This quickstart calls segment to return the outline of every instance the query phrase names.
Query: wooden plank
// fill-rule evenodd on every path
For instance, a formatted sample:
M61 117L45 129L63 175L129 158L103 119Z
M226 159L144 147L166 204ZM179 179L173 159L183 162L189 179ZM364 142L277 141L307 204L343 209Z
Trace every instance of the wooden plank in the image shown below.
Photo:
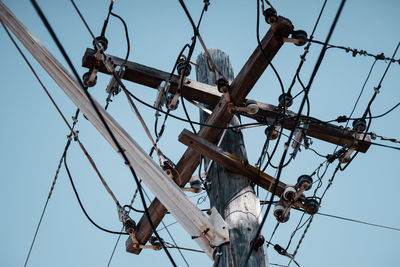
M126 80L152 88L157 89L159 85L162 81L168 80L170 74L166 72L137 63L129 61L126 64L126 69L122 78ZM202 83L193 80L187 79L183 86L184 96L188 99L204 103L208 103L213 106L217 104L221 96L221 94L217 91L216 87ZM95 57L95 50L88 48L85 53L82 60L82 66L90 69L97 65ZM170 82L170 92L174 94L178 86L179 77L176 75L172 75ZM125 61L123 59L109 55L106 56L112 60L114 66L120 65ZM97 67L100 72L110 74L104 65L100 63Z
M333 124L322 122L316 118L303 116L309 123L309 128L306 135L315 138L341 146L351 147L354 142L354 131L337 126ZM168 79L169 73L149 67L133 62L127 62L127 67L123 79L143 85L152 88L157 89L161 82ZM188 79L184 86L184 97L190 100L197 101L215 107L218 103L221 97L221 93L219 93L216 87L203 83ZM241 115L257 120L259 122L270 123L274 122L276 118L280 116L279 108L273 105L257 101L259 108L259 113L252 115L245 113L241 113ZM94 57L95 51L91 49L87 49L83 58L83 67L91 68L97 64ZM370 146L370 140L368 136L364 141L358 141L355 148L361 152L365 153ZM173 75L171 81L170 92L175 94L178 84L178 76ZM285 120L283 127L291 130L294 125L295 119L290 118ZM107 55L113 61L115 66L123 63L123 59L116 57ZM105 73L109 73L103 65L99 65L99 71ZM287 115L295 117L296 113L288 110ZM244 101L235 103L239 106L242 106Z
M241 252L245 250L248 245L249 240L253 238L253 233L248 229L258 229L260 225L259 217L261 213L261 209L259 200L249 179L238 172L233 172L216 162L211 164L210 158L205 158L204 163L204 170L208 170L206 181L208 188L208 194L210 207L215 207L223 217L225 221L229 226L229 230L231 243L229 245L221 246L218 251L222 255L214 263L215 267L224 267L240 262ZM218 142L220 148L246 161L247 155L244 143L242 132L237 130L227 130L223 135L223 139ZM217 49L209 49L208 53L217 67L229 81L234 80L233 71L228 55ZM196 79L201 82L209 84L214 84L214 78L207 65L207 58L204 52L197 57ZM255 266L260 267L265 266L265 250L261 248L256 251L254 250L249 259L248 266ZM208 113L200 110L200 122L204 123L207 119ZM234 116L230 124L234 126L240 124L238 117ZM196 147L191 147L201 153Z
M248 163L247 160L244 160L228 152L224 151L219 147L208 141L196 135L185 129L184 129L179 136L178 140L184 144L194 149L204 156L220 164L231 171L242 175L253 181L256 184L268 191L272 193L273 186L276 180L275 178L261 171L258 171L258 169ZM280 197L284 190L287 184L279 181L276 193L277 196Z
M257 47L238 75L232 83L232 101L235 103L242 103L247 95L250 91L257 80L267 67L269 62L266 61L259 47ZM292 31L293 27L290 21L280 16L277 23L276 30L269 29L261 42L261 46L264 52L272 59L283 44L283 37L286 37ZM176 169L180 176L173 178L178 185L183 186L187 183L200 162L200 154L196 151L188 148L177 164ZM205 123L216 126L225 126L229 124L233 115L228 110L228 104L223 97L222 97ZM135 233L140 243L146 243L151 235L152 231L146 217L143 215L137 226ZM151 218L156 228L165 214L165 209L156 198L151 205L153 209L151 214ZM211 142L216 142L221 130L216 128L202 127L199 132L199 136ZM130 246L127 251L138 254L141 251Z
M209 217L202 213L200 209L194 204L158 165L113 118L95 99L92 104L83 89L77 82L43 45L28 30L0 0L0 20L7 26L45 70L92 124L103 136L118 153L119 149L95 110L96 107L115 138L125 152L126 156L138 175L155 196L159 197L168 210L187 232L191 236L198 236L195 240L198 244L212 260L214 257L214 247L221 245L229 241L228 227L218 212L214 209Z

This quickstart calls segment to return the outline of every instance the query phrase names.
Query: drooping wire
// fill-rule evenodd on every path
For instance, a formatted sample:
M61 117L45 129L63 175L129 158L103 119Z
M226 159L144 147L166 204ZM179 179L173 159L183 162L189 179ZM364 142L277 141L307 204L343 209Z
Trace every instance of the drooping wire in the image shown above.
M370 101L369 102L362 118L365 119L372 104L376 97L379 92L379 90L384 79L391 65L392 61L394 58L400 46L400 42L399 41L392 56L390 61L381 78L377 86L377 87L374 88L374 92L375 91Z
M194 121L192 121L193 124L201 126L219 129L235 129L249 126L264 125L266 124L260 122L254 123L242 124L234 126L219 126L202 123ZM133 94L124 86L125 88L124 90L127 90L128 94L137 101L146 106L150 108L158 111L162 113L167 114L167 111L157 108L145 102ZM178 120L185 122L189 122L188 120L175 115L169 113L168 117L169 116Z
M94 102L91 96L87 90L83 90L86 96L89 100L97 115L100 119L117 148L119 152L122 156L126 164L129 168L132 174L139 189L139 191L145 211L147 217L150 225L158 240L160 240L162 246L173 266L177 266L173 259L168 250L162 242L162 240L158 234L151 219L143 194L141 185L137 176L130 162L121 146L117 140L100 112ZM74 73L78 74L77 73L70 59L49 23L38 5L35 0L31 0L32 4L33 4L36 11L45 25L47 29L51 35L57 46L62 53L66 61L70 63ZM94 40L96 40L90 29L87 24L73 0L71 0L72 3L86 26L91 34ZM83 89L83 83L77 74L77 78ZM117 76L115 72L113 77Z
M201 38L199 32L200 23L201 23L203 16L204 12L207 10L209 3L208 1L205 1L201 15L197 24L197 26L195 25L193 20L183 0L179 0L179 1L193 28L194 34L192 38L192 43L190 46L188 54L184 62L185 66L185 70L186 69L188 64L189 64L191 58L194 50L197 38L198 37L203 47L205 47L204 43ZM184 92L183 87L185 76L181 74L180 81L180 89L179 87L180 92L180 96L182 104L183 109L186 116L194 133L197 134L197 132L194 127L187 110L186 107L184 99ZM208 51L205 52L208 54Z
M76 188L70 171L67 162L67 154L66 152L63 158L65 168L68 176L75 195L80 207L81 207L82 212L83 212L88 220L97 228L105 232L112 234L118 234L128 235L128 233L122 232L118 232L106 229L98 225L88 214L82 203Z
M122 23L123 24L126 38L127 46L127 50L125 58L121 66L121 67L125 66L128 60L130 52L130 39L129 37L127 25L124 19L120 16L112 12L110 14L115 17L119 19Z
M300 83L299 75L300 72L305 61L306 55L308 54L310 46L311 46L311 40L313 40L313 37L320 20L321 17L326 5L327 1L328 0L324 0L324 2L320 11L318 17L311 34L309 39L308 43L304 49L305 50L303 54L303 55L300 56L300 62L297 68L296 72L288 89L288 94L290 94L293 87L295 83L296 79L296 76L299 80ZM304 92L304 88L303 86L303 90L298 93L297 95L292 98L292 100L296 98L300 93Z
M299 122L300 116L306 100L306 96L307 96L311 87L313 81L317 73L325 54L325 50L327 45L328 44L344 6L346 0L342 0L330 29L324 45L319 56L312 73L308 84L306 88L305 95L302 100L296 120L294 125L294 129L290 132L289 140L293 137L294 131ZM272 192L270 200L272 202L276 192L278 183L279 182L282 170L282 166L285 160L288 149L286 146L280 162L280 168L279 168ZM253 239L258 237L266 220L268 214L271 207L271 203L270 203L267 208L259 227ZM255 246L255 242L252 242L251 247L247 254L242 266L246 266L247 263L253 251ZM258 0L257 1L257 7L258 5Z
M400 106L400 102L399 102L391 108L385 112L379 115L376 115L371 118L373 119L380 118L385 116L390 113L394 110L399 106ZM349 118L344 116L340 116L336 119L327 121L327 123L336 121L337 122L343 122L349 120L357 120L361 118L352 117L354 118L349 117ZM366 119L369 119L371 117L366 117Z
M257 1L257 15L256 30L256 34L258 45L259 48L265 59L269 65L270 65L278 80L283 94L285 93L285 89L284 88L283 83L280 76L278 72L272 63L272 61L265 53L262 47L261 41L260 40L259 31L260 17L260 13L259 0L255 0Z
M185 13L190 22L194 32L194 37L192 38L197 38L199 41L206 55L208 61L211 65L212 70L210 71L216 72L227 81L229 80L225 77L225 76L217 67L212 59L204 42L201 36L199 31L200 23L202 19L204 12L208 10L209 2L209 0L204 0L204 4L202 12L199 20L197 26L195 25L191 15L186 6L183 0L179 0L180 4L184 10ZM216 79L215 82L217 82Z
M152 105L151 107L156 109L155 118L154 131L156 138L156 143L157 145L164 132L166 122L170 113L170 109L169 108L166 112L162 111L162 108L156 108ZM189 47L189 44L185 44L181 50L175 62L171 72L167 81L167 85L169 83L175 71L181 57L181 56L185 50L185 49ZM160 115L159 113L161 112L165 114L163 123L160 128L160 130L157 129L158 121ZM154 149L152 149L150 153L151 157L154 150ZM163 94L165 93L167 92L163 92ZM149 106L151 105L147 105L145 106Z
M400 42L399 41L394 51L390 61L383 74L378 84L374 89L374 93L370 100L362 117L362 119L365 119L369 114L369 121L366 129L365 132L368 132L371 125L373 116L372 117L371 109L370 109L372 104L380 90L382 83L387 73L400 46ZM341 166L340 169L342 171L344 171L359 153L359 151L356 151L355 153L346 164L343 168ZM365 134L362 139L362 143L365 140L367 135ZM347 122L346 126L349 123Z
M125 68L127 62L129 57L130 51L130 39L129 37L127 25L124 19L120 16L110 11L112 10L110 9L108 16L111 14L113 16L119 19L122 23L124 27L124 29L127 45L127 50L126 55L123 62L120 67L121 68ZM106 100L106 104L105 109L106 111L111 101L111 96L115 94L116 93L110 92ZM108 17L107 16L107 21L108 21ZM103 28L104 30L104 27Z
M377 61L377 59L375 59L375 60L371 66L366 78L361 89L357 99L355 103L349 116L350 117L352 116L362 95L366 85L369 79L375 65ZM352 161L358 153L358 150L352 157L343 169L344 170ZM349 121L347 121L343 131L344 132L347 127L349 123ZM370 117L368 125L368 130L371 123L371 119ZM339 146L338 144L335 148L334 153L336 152ZM364 141L366 136L365 134L362 141ZM342 137L340 137L339 142L342 140Z

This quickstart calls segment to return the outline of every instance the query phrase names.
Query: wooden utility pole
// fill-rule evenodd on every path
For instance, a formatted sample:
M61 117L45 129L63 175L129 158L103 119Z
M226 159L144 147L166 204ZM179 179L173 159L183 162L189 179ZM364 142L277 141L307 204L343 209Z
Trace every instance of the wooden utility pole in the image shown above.
M169 177L118 123L113 117L109 114L94 100L92 105L83 90L77 82L52 55L26 28L4 4L0 0L0 21L6 25L15 35L44 69L53 79L93 125L103 136L118 153L118 149L110 134L103 123L100 119L95 109L99 112L117 141L125 151L126 156L138 175L145 184L164 205L168 210L183 227L187 231L190 236L198 236L195 240L212 260L214 256L214 247L219 246L229 241L229 236L227 226L216 210L212 209L210 215L206 216ZM136 239L136 237L131 235L129 240ZM136 243L137 247L141 245Z
M230 238L231 242L221 247L216 258L214 266L239 266L243 253L248 251L252 237L259 226L260 212L260 203L249 180L244 176L229 170L217 163L207 160L204 167L207 172L207 188L211 207L216 207L219 212L229 226ZM220 146L223 150L231 153L242 159L247 160L246 152L242 134L240 130L228 130L221 134L219 138L222 139ZM210 48L209 53L216 66L228 80L232 81L234 77L232 68L228 56L222 51ZM197 60L196 76L198 81L207 84L215 84L214 77L214 73L209 71L207 64L206 53L201 53ZM247 266L265 266L265 260L263 248L261 247L257 251L253 251ZM234 116L230 125L239 125L240 121L238 116ZM201 111L201 122L205 122L208 116L207 112ZM207 170L210 163L211 167Z
M195 137L185 129L178 139L189 147L177 164L176 168L179 174L174 179L177 184L182 187L188 182L200 161L200 154L213 159L231 171L245 176L270 192L276 179L264 173L260 173L241 158L230 154L215 146L222 130L204 126ZM277 22L268 31L261 41L261 49L258 45L231 84L231 99L235 106L243 106L247 95L268 65L268 63L261 50L271 61L284 43L284 39L293 30L293 26L289 20L279 16ZM187 99L209 105L213 111L206 121L208 125L227 126L232 120L232 115L228 110L228 105L225 99L215 86L188 79L183 85L183 96ZM312 117L302 116L302 120L306 121L308 125L305 135L365 153L371 144L368 136L364 139L352 130L321 121ZM169 73L133 62L128 61L122 79L137 83L151 88L158 89L160 83L169 79ZM241 113L243 115L263 123L273 123L281 114L279 107L257 101L260 110L255 114ZM97 64L94 49L87 49L82 60L82 66L91 69L96 68L99 72L110 74L106 67L102 64ZM137 225L136 235L141 244L145 244L151 236L152 232L148 220L144 215ZM151 219L156 226L161 222L167 210L158 199L154 199L149 208ZM286 129L292 130L295 126L295 118L297 114L287 109L285 121L281 126ZM178 91L179 76L171 75L169 93L174 94ZM139 254L142 249L133 247L129 238L126 243L127 252ZM107 55L115 67L121 65L125 60L111 55ZM281 195L287 184L279 182L277 190L277 198ZM301 203L295 203L295 206L302 208Z
M221 265L240 265L240 253L246 250L251 234L245 231L251 232L258 226L259 203L246 177L270 191L275 179L263 173L254 176L254 168L248 166L241 133L228 131L220 148L215 146L221 135L221 128L202 127L197 136L193 136L185 129L178 139L189 146L176 166L177 174L172 181L144 152L137 144L95 100L95 104L118 141L127 151L127 156L145 183L157 197L149 207L150 217L156 227L161 221L168 209L188 232L192 236L197 236L196 240L209 257L214 258L214 248L229 241L225 223L216 211L208 218L197 209L179 188L185 186L200 162L200 153L218 162L225 167L214 164L210 171L211 183L210 200L228 221L232 228L230 234L236 244L222 247ZM203 83L187 80L184 85L185 97L213 105L213 111L208 118L203 117L203 122L209 125L226 126L238 120L234 115L231 108L242 106L248 94L283 44L285 39L294 28L287 18L279 17L261 41L260 46L256 48L235 79L229 65L219 52L214 55L221 69L226 69L225 75L231 78L229 100L217 93L215 87ZM0 18L20 40L43 67L115 149L114 144L83 91L61 65L14 16L0 1ZM306 120L309 125L305 134L340 145L345 145L351 150L366 151L370 145L369 138L364 139L362 134L358 134L351 130L324 123L312 118L303 116L302 120ZM158 86L160 81L168 79L165 73L129 61L123 79L132 79L132 73L139 72L137 82L154 88ZM87 50L82 65L110 74L115 66L113 58L98 51L97 55ZM134 234L138 243L133 244L131 239L127 239L127 251L139 254L142 246L149 240L152 230L146 217L141 217ZM279 113L275 106L258 102L260 110L253 118L267 123L275 120ZM262 248L254 252L250 261L254 267L264 264ZM206 71L201 75L201 68L206 69L204 61L198 70L200 80L212 84ZM177 76L172 76L170 94L177 90ZM297 125L288 117L282 127L291 129ZM277 197L281 194L286 185L278 183ZM287 112L289 116L296 114ZM247 168L240 168L243 164ZM220 161L219 156L224 157Z
M0 0L0 19L18 38L67 95L112 146L118 151L108 131L112 132L116 139L126 151L127 157L143 181L157 197L149 207L151 221L157 227L168 210L211 258L216 260L214 266L241 266L244 254L248 252L254 237L253 233L259 227L260 205L250 180L269 191L276 180L272 177L255 169L248 164L241 130L224 130L220 127L202 127L196 136L185 129L178 138L189 147L176 165L176 175L172 180L162 170L96 101L90 102L88 97L76 82L61 65L13 15ZM238 107L242 107L247 95L283 44L285 39L294 28L287 18L278 17L235 79L227 55L218 50L210 50L211 57L218 67L230 81L229 97L217 93L214 87L206 84L215 84L214 75L208 71L205 54L200 55L198 59L197 77L200 82L186 80L182 92L186 98L209 104L212 111L209 116L201 112L201 121L212 126L240 125L240 119L233 113ZM331 125L310 117L302 116L302 121L308 125L304 134L349 148L347 154L355 150L366 152L370 144L369 137L361 133ZM200 162L200 155L207 156L207 187L211 206L216 207L217 211L213 208L208 216L202 213L181 190L190 179ZM155 88L169 76L163 72L128 61L127 70L122 78L130 80ZM138 254L151 236L152 230L146 217L142 217L135 230L127 241L127 251ZM95 54L89 50L85 54L83 65L109 74L113 72L118 58L108 56L99 51ZM266 123L276 120L280 113L278 108L273 105L257 102L260 111L249 116L259 121ZM259 246L252 253L246 266L265 266L263 246ZM303 191L307 189L302 185L285 212L289 210L292 205L305 209ZM295 127L293 117L297 114L287 111L289 116L281 126L291 130ZM172 76L170 94L178 90L178 76ZM279 198L287 185L279 181L276 194ZM99 113L111 130L106 130L97 113ZM138 77L131 78L134 72L141 73ZM210 159L215 161L208 170ZM214 145L221 140L219 146Z

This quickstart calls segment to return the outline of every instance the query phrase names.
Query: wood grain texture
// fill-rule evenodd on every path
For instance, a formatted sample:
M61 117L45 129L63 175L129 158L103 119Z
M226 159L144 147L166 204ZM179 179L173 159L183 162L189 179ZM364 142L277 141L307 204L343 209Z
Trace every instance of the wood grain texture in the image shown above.
M235 103L242 103L259 77L265 70L269 63L263 56L258 46L244 66L237 77L232 83L232 101ZM283 44L282 37L286 37L292 31L293 27L290 21L279 16L278 26L274 30L270 29L262 40L262 48L267 55L272 59ZM190 179L200 162L200 154L196 151L188 148L175 167L180 176L174 177L175 182L180 186L184 186ZM216 126L227 126L232 120L233 114L228 111L228 104L222 96L216 105L212 113L207 119L205 123ZM137 226L135 233L139 242L144 245L151 236L152 232L151 228L147 220L146 216L143 215ZM150 216L153 224L157 227L166 213L166 210L156 198L149 207L151 207ZM197 135L211 142L216 142L221 130L216 128L202 127ZM127 251L138 254L141 250L131 247L128 240ZM148 77L137 78L142 80L145 85L153 84L154 88L154 82L149 81ZM184 95L188 95L184 87ZM161 80L156 81L157 87Z
M249 180L240 172L235 168L226 168L218 162L214 162L211 166L206 179L210 203L210 207L216 207L219 212L229 226L230 239L230 243L222 246L218 249L222 254L213 266L238 266L242 253L247 250L249 242L252 238L252 232L259 227L260 209L259 201ZM247 161L247 157L243 137L241 131L235 130L229 130L217 137L219 139L223 137L219 148L211 142L184 129L178 140L186 140L189 146L207 158L207 154L205 154L200 143L207 144L220 152L225 151L234 157L243 159L243 161ZM233 80L233 71L229 60L228 55L217 49L209 49L209 53L215 64L228 80ZM197 62L199 66L196 69L197 80L206 83L212 84L214 81L214 75L207 69L206 56L204 52L198 56ZM264 252L262 248L252 254L249 261L248 266L265 266ZM204 165L205 171L210 163L210 159L222 159L225 154L221 153L213 158L206 159ZM211 116L200 110L200 118L201 122L207 121ZM234 115L231 124L236 125L240 124L240 119Z
M303 116L303 119L309 121L309 128L306 134L307 136L315 138L341 146L349 147L354 145L354 131L328 123L322 122L316 118ZM133 62L128 61L126 70L123 76L123 79L133 82L155 89L157 89L161 82L168 79L169 73L149 67ZM183 87L184 97L187 99L203 103L213 108L219 103L221 96L216 87L205 83L188 79ZM280 115L278 107L273 105L257 101L259 108L258 114L240 113L242 115L263 123L273 123ZM94 57L95 51L92 49L87 49L84 56L82 65L88 68L92 68L96 65L96 61ZM363 140L358 140L355 146L355 150L365 153L370 146L370 138ZM170 93L175 94L178 84L178 76L173 75L171 80ZM287 118L282 126L286 129L292 130L295 122L295 118ZM121 65L124 60L115 56L106 55L113 61L114 66ZM256 83L256 78L253 73L249 73L249 70L243 70L239 75L251 74L252 79L248 81L249 85ZM98 66L100 72L109 74L104 66ZM242 106L245 100L238 100L235 105ZM287 111L288 115L295 117L297 114L291 111ZM233 82L232 87L240 87L239 82ZM263 65L263 62L258 63ZM208 78L213 79L213 76ZM257 56L263 56L258 54Z

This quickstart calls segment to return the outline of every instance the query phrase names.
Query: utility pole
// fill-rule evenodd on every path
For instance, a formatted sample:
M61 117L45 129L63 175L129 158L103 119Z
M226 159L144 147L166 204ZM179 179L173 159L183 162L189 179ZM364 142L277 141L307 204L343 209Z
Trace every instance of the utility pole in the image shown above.
M259 225L260 205L249 180L269 191L277 180L248 164L241 132L229 130L225 132L219 127L202 127L197 136L184 129L178 139L189 147L176 165L176 175L171 179L138 145L96 101L91 105L88 97L62 66L15 17L0 0L0 19L18 38L66 94L113 147L117 148L94 109L95 105L117 139L126 152L127 156L143 181L157 197L149 207L150 218L156 228L168 210L211 258L216 259L215 266L240 266L243 253L249 252L250 242L254 242L252 235ZM215 87L210 85L215 83L207 69L204 53L198 58L199 66L197 70L198 82L187 79L183 85L184 97L209 105L212 110L210 115L201 114L203 123L213 126L223 126L240 123L239 118L233 115L237 112L267 124L277 119L280 115L279 108L269 104L256 102L257 110L250 115L242 112L245 98L293 30L293 26L289 20L278 16L272 26L251 55L234 80L233 73L226 55L218 50L211 50L213 61L229 80L229 96L220 94ZM303 115L301 121L305 126L301 126L302 135L313 137L345 147L347 151L345 157L355 151L366 152L370 145L370 139L361 129L345 129ZM212 209L209 217L205 216L187 197L181 190L190 179L200 162L200 154L214 162L208 172L210 204L218 210ZM168 80L169 74L132 62L127 62L125 72L121 78L133 81L156 89L162 81ZM286 205L282 211L287 215L291 207L295 206L312 214L307 206L303 192L308 188L306 180L302 185L296 185L296 189L281 182L277 183L276 196L285 198L285 192L288 188L286 199L290 205ZM88 49L83 59L83 66L97 71L117 75L113 68L121 64L121 59ZM153 233L148 220L144 215L132 235L127 241L127 250L138 255ZM248 266L264 266L265 262L262 245L251 254ZM293 118L296 114L289 111L284 111L289 117L279 126L291 130L295 127ZM173 74L169 93L173 94L179 90L179 77ZM223 138L219 146L215 145Z
M200 154L219 163L231 172L245 176L253 182L266 190L271 192L276 179L260 171L241 158L220 148L215 145L222 131L220 128L202 127L198 134L195 135L184 129L177 140L189 146L175 167L178 174L173 179L180 187L184 187L189 181L200 162ZM256 47L245 64L230 85L231 89L230 98L234 106L242 106L247 101L246 97L257 81L286 40L288 36L293 30L293 26L289 20L280 15L261 41L261 45ZM303 121L309 126L303 131L304 136L308 136L347 148L351 151L359 151L365 153L371 144L369 136L364 137L351 129L324 122L310 116L301 116ZM212 113L205 122L209 125L220 126L227 126L232 120L233 115L229 110L229 105L224 96L219 92L215 86L197 81L186 79L182 89L184 98L210 106ZM167 72L133 62L127 61L125 71L121 78L136 83L158 90L161 83L168 80L170 82L169 93L174 94L178 93L180 76L174 75L170 76ZM270 104L257 101L259 109L256 114L240 113L261 123L271 124L281 117L280 107ZM106 74L111 74L102 63L98 64L95 55L96 51L92 49L87 49L82 60L82 66ZM167 212L163 204L156 197L149 206L152 223L157 227ZM143 216L137 225L135 233L140 244L145 244L151 236L152 232L147 218ZM296 113L287 109L287 116L280 126L291 131L295 126ZM126 250L131 253L140 254L142 250L133 246L129 238L126 242ZM122 64L125 60L108 54L107 56L115 67ZM275 195L280 198L287 185L279 181ZM300 196L292 205L304 210L304 197Z
M206 184L211 207L216 207L219 212L229 226L230 238L231 242L221 247L217 252L214 266L240 266L241 258L244 258L243 254L247 252L255 232L259 226L260 218L260 203L249 180L244 176L240 174L232 172L219 164L208 159L205 164L205 170L207 175ZM220 147L224 150L233 154L242 159L247 160L247 157L242 132L239 130L232 130L230 129L223 132L220 136ZM234 79L232 67L228 55L220 50L210 48L209 53L216 66L230 82ZM207 58L205 52L198 56L197 62L196 75L199 82L212 85L215 84L214 73L209 71L207 67ZM265 266L265 259L262 245L257 251L253 251L247 266ZM200 110L200 121L205 122L208 116L206 112ZM232 120L231 125L234 126L240 124L239 116L235 115Z

